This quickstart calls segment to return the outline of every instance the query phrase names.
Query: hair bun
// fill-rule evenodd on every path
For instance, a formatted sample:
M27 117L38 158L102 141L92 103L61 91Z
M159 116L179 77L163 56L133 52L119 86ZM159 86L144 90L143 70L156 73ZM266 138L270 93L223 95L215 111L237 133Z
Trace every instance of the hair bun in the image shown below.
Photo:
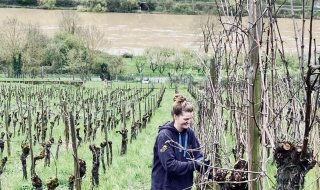
M186 101L186 99L183 95L179 94L176 94L174 97L174 102L180 103Z

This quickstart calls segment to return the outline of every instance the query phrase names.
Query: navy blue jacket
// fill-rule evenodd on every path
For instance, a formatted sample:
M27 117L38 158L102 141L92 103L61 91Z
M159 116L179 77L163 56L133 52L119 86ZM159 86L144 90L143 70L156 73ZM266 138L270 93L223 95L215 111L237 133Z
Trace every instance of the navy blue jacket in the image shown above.
M159 127L159 131L154 147L154 156L152 170L152 179L151 190L174 190L191 189L193 182L193 170L199 170L200 166L195 162L189 159L197 159L202 157L200 150L200 146L198 141L195 136L194 131L190 128L183 130L185 131L180 132L173 126L173 122L168 122ZM182 149L180 146L184 147ZM188 150L184 150L184 148Z

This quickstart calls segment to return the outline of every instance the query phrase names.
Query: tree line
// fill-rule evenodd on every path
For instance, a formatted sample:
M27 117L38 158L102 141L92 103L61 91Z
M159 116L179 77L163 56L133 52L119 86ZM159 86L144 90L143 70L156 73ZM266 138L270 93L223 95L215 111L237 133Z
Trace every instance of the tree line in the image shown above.
M5 6L29 6L39 7L45 9L55 9L59 8L64 9L75 9L79 11L96 12L123 12L121 13L137 12L138 10L147 11L165 12L181 14L196 14L202 12L207 12L214 8L213 3L206 0L194 0L192 4L187 1L171 0L166 1L162 0L161 1L151 0L86 0L82 1L76 0L0 0L0 5Z
M47 9L55 9L59 8L66 9L75 9L79 11L96 12L118 12L127 13L141 11L158 12L174 14L205 14L211 12L218 14L219 7L222 7L228 4L229 8L233 9L237 7L237 2L221 2L217 3L213 1L209 0L82 0L84 1L76 0L0 0L0 5L5 6L11 5L20 6L33 6L42 8ZM291 1L285 1L281 2L274 2L279 6L287 5L291 5ZM293 6L302 6L302 1L298 0L293 0L292 3ZM309 6L312 4L308 1L307 5ZM247 9L244 14L248 15Z

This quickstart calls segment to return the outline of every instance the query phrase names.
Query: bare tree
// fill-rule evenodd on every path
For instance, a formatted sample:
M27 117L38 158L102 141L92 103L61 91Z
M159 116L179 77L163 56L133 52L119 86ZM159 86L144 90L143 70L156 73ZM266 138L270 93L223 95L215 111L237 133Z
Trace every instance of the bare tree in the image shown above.
M92 64L95 60L95 57L96 53L102 45L102 44L109 43L106 39L103 32L99 31L97 27L92 25L92 26L83 27L79 33L79 34L83 40L87 51L87 57L85 70L86 74L86 76L87 78Z
M24 44L25 39L23 33L24 33L24 29L23 25L19 22L17 18L7 18L3 23L1 28L0 29L0 42L4 48L2 48L1 54L7 65L8 75L9 73L9 69L8 64L12 58L20 53Z
M173 54L174 54L174 49L170 48L161 48L160 51L160 55L158 61L158 70L160 74L163 74L167 66L171 63Z
M174 56L172 64L175 71L176 72L178 72L178 70L182 69L183 60L184 58L182 53L181 52L177 52Z
M154 47L150 48L147 48L144 52L146 59L147 63L152 71L153 73L157 70L158 66L158 62L160 55L159 47Z
M135 61L135 65L139 74L142 73L143 70L145 65L146 65L146 61L144 57L135 57L134 59Z
M218 31L217 32L217 28L219 28L218 21L218 19L216 15L208 14L207 15L203 15L198 17L196 17L195 22L196 23L195 30L196 34L200 34L200 37L198 41L200 45L200 48L203 48L204 52L207 53L209 52L209 48L213 48L213 52L215 51L215 47L214 43L218 44L217 43L217 38L214 37Z
M67 11L62 11L61 15L62 17L60 21L59 22L59 26L60 30L68 32L71 34L74 34L79 32L80 28L80 26L82 23L83 22L82 19L76 11L73 11L69 10Z

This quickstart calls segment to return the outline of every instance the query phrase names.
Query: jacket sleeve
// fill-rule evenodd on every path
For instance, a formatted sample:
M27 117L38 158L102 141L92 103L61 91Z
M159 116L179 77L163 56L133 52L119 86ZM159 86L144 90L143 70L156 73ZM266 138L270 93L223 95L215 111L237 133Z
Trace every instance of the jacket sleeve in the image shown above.
M200 167L196 162L192 161L185 161L183 162L176 159L175 156L174 150L176 144L177 146L179 145L174 143L171 139L169 134L171 133L166 130L162 130L159 134L157 138L158 141L157 145L159 158L165 170L170 173L177 175L183 175L189 172L191 172L195 170L200 168Z
M200 145L199 141L198 140L195 135L194 131L191 128L192 132L191 130L192 139L193 139L191 143L192 147L194 147L195 150L193 151L193 155L196 160L199 161L196 163L200 166L199 167L195 169L200 172L201 168L200 167L204 164L203 160L204 162L204 157L201 152ZM206 162L205 164L207 164Z
M189 129L193 131L191 132L192 136L192 139L191 137L192 141L191 144L193 148L193 149L197 149L193 152L193 154L195 158L195 159L200 160L202 157L203 159L203 156L201 152L200 145L199 141L198 140L195 135L194 131L191 129Z

